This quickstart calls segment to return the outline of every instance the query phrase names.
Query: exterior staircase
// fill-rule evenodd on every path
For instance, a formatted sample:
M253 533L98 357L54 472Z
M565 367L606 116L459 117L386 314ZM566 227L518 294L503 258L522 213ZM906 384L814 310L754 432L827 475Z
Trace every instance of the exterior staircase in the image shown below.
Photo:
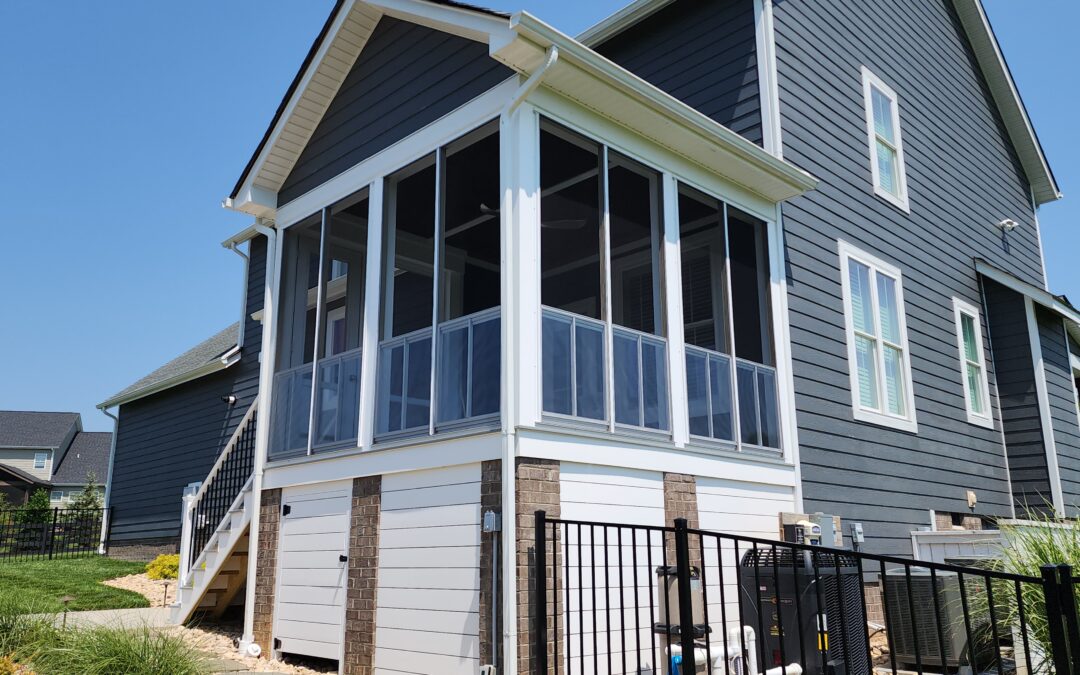
M252 476L257 418L256 405L252 404L206 478L194 494L186 495L183 501L180 562L177 601L171 606L171 620L177 624L185 622L199 610L219 615L227 609L244 587L248 568L248 534L252 518Z

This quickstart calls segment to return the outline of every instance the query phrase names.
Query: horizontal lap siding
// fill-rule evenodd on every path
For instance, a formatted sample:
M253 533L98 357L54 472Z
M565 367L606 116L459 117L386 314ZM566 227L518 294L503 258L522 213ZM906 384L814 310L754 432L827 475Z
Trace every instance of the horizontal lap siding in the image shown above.
M667 6L645 20L596 47L598 52L639 76L759 145L762 137L753 4L752 0L681 0Z
M487 45L425 27L384 16L379 22L279 192L279 204L285 204L452 111L511 76L511 71L489 57Z
M261 235L251 242L251 262L249 266L245 337L241 360L227 369L121 406L110 500L112 509L110 540L117 543L164 537L179 537L181 499L183 489L188 483L204 480L257 394L262 325L250 319L250 314L263 308L266 241ZM221 398L231 394L238 398L237 404L229 408Z
M420 673L432 675L471 675L479 670L479 574L481 538L480 525L480 464L383 476L382 483L378 585L376 597L375 673Z
M951 297L981 305L973 259L978 256L1040 286L1043 279L1038 241L1027 185L948 0L874 0L854 6L840 0L774 0L784 157L822 180L817 190L784 205L790 321L805 510L830 512L863 524L873 551L911 555L910 532L929 524L929 509L966 512L965 490L977 491L980 514L1009 515L1008 478L999 428L987 429L968 423ZM902 269L918 429L917 436L853 421L837 243L839 238L895 264ZM873 195L860 68L863 64L898 92L911 213L905 214ZM1021 223L1005 246L994 224L1007 216ZM987 366L993 393L996 373L992 363ZM995 401L995 425L1002 423Z
M1080 502L1080 422L1078 418L1074 384L1067 340L1062 317L1036 305L1036 315L1041 344L1044 370L1063 496L1067 513L1071 516L1077 515Z
M1029 505L1037 507L1047 502L1051 494L1031 350L1024 296L989 280L984 280L983 285L985 294L994 362L997 373L997 388L1002 410L1003 433L1008 455L1012 488L1017 508L1022 509Z
M619 529L570 525L562 532L564 569L559 571L559 585L566 594L559 601L569 610L559 659L568 659L562 668L568 675L637 673L650 672L659 659L653 651L653 637L649 629L655 620L650 614L650 589L655 594L655 567L664 564L664 548L660 533L647 534L641 530ZM563 462L560 467L561 517L565 519L629 525L662 526L665 520L664 477L660 472Z

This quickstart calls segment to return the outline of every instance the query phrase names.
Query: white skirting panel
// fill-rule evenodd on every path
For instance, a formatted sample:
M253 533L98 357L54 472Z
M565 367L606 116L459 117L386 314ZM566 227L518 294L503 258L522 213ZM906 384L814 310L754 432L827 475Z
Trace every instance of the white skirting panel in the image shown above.
M480 464L387 475L382 478L378 584L376 607L375 672L384 674L411 673L427 675L475 675L479 670L479 573L481 534L480 530Z
M571 525L560 532L563 556L559 577L561 589L559 607L567 611L564 636L559 652L567 673L572 675L652 672L659 661L653 647L650 589L655 585L654 569L663 563L663 543L660 535L609 527L579 527ZM663 526L665 517L662 473L622 468L562 462L560 469L561 512L564 519L623 524Z
M794 493L791 487L697 477L697 498L701 529L754 538L776 540L779 536L779 513L795 511ZM710 625L717 626L725 621L729 625L736 625L738 618L738 573L737 562L751 546L739 541L737 553L734 541L706 537L704 541L704 563ZM713 635L723 635L718 630Z

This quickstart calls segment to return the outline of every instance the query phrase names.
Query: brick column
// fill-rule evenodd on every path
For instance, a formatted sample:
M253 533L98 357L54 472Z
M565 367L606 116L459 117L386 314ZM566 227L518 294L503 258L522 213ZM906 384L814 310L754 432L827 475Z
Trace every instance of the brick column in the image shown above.
M352 489L352 505L349 542L344 654L342 672L348 675L371 675L374 671L375 625L381 498L381 475L354 479Z
M490 533L481 535L480 564L480 590L479 595L480 665L501 664L501 639L497 636L494 646L491 639L492 621L492 580L496 577L501 585L501 571L503 551L499 551L500 560L497 567L493 559L491 546L493 538L498 546L501 541L501 533ZM502 503L502 491L501 460L483 461L481 471L481 515L490 510L500 514L503 512ZM503 624L501 596L495 604L495 611L497 615L497 627L501 636ZM504 523L504 527L509 527L510 523Z
M523 458L517 458L516 463L516 479L515 492L517 515L517 560L518 656L518 674L523 675L533 674L533 615L531 603L536 583L533 566L535 543L534 515L537 510L545 510L548 516L556 518L560 516L560 466L558 461ZM553 630L558 640L562 639L562 617L549 616L548 630ZM547 554L550 564L558 565L562 554L549 542ZM554 661L554 642L548 642L549 673L557 673ZM560 588L551 588L549 581L548 603L560 592Z
M281 489L271 489L262 491L259 524L259 551L248 553L257 555L255 587L255 600L253 634L256 643L261 647L263 655L268 658L271 653L271 642L273 623L274 602L281 510Z
M672 527L676 518L686 518L689 528L696 529L700 528L697 500L696 481L694 476L674 473L664 473L664 484L665 524ZM691 565L701 567L701 556L700 543L695 536L690 536ZM674 538L670 535L666 540L668 560L674 564L675 556Z

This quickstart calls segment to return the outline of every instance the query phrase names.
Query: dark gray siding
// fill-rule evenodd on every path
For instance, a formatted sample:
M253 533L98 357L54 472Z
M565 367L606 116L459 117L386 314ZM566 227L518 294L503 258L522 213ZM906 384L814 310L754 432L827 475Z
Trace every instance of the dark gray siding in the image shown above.
M348 169L455 109L511 76L511 71L489 57L487 45L385 16L380 21L279 192L279 204L284 204Z
M112 511L110 541L119 543L178 536L182 490L187 484L204 479L257 394L262 325L250 319L250 314L263 308L266 240L261 236L253 240L247 284L248 296L245 336L241 360L228 369L120 406L111 498ZM228 394L237 395L238 403L230 408L221 399Z
M752 141L761 145L762 137L753 4L752 0L682 0L671 4L637 25L595 47L599 53Z
M1080 419L1078 415L1067 338L1062 318L1058 315L1037 305L1035 309L1041 345L1046 384L1064 502L1069 515L1075 515L1080 505Z
M981 305L973 258L977 256L1041 286L1043 276L1028 186L948 0L774 0L784 157L822 179L820 188L783 206L788 261L789 298L798 424L806 510L830 512L864 524L872 551L911 555L910 531L929 524L929 511L966 512L965 490L976 490L981 515L1009 515L1010 499L1000 428L987 429L967 423L951 296ZM837 247L839 238L902 268L918 427L917 435L853 421ZM860 69L864 64L898 92L911 208L908 215L873 195ZM1006 246L994 225L1006 216L1021 222ZM992 363L988 369L993 392L995 375ZM995 401L995 425L1001 424Z
M1036 388L1024 296L989 280L983 280L988 317L989 331L997 377L997 391L1000 402L1004 441L1006 446L1014 499L1019 513L1031 509L1042 509L1051 497L1042 426Z

